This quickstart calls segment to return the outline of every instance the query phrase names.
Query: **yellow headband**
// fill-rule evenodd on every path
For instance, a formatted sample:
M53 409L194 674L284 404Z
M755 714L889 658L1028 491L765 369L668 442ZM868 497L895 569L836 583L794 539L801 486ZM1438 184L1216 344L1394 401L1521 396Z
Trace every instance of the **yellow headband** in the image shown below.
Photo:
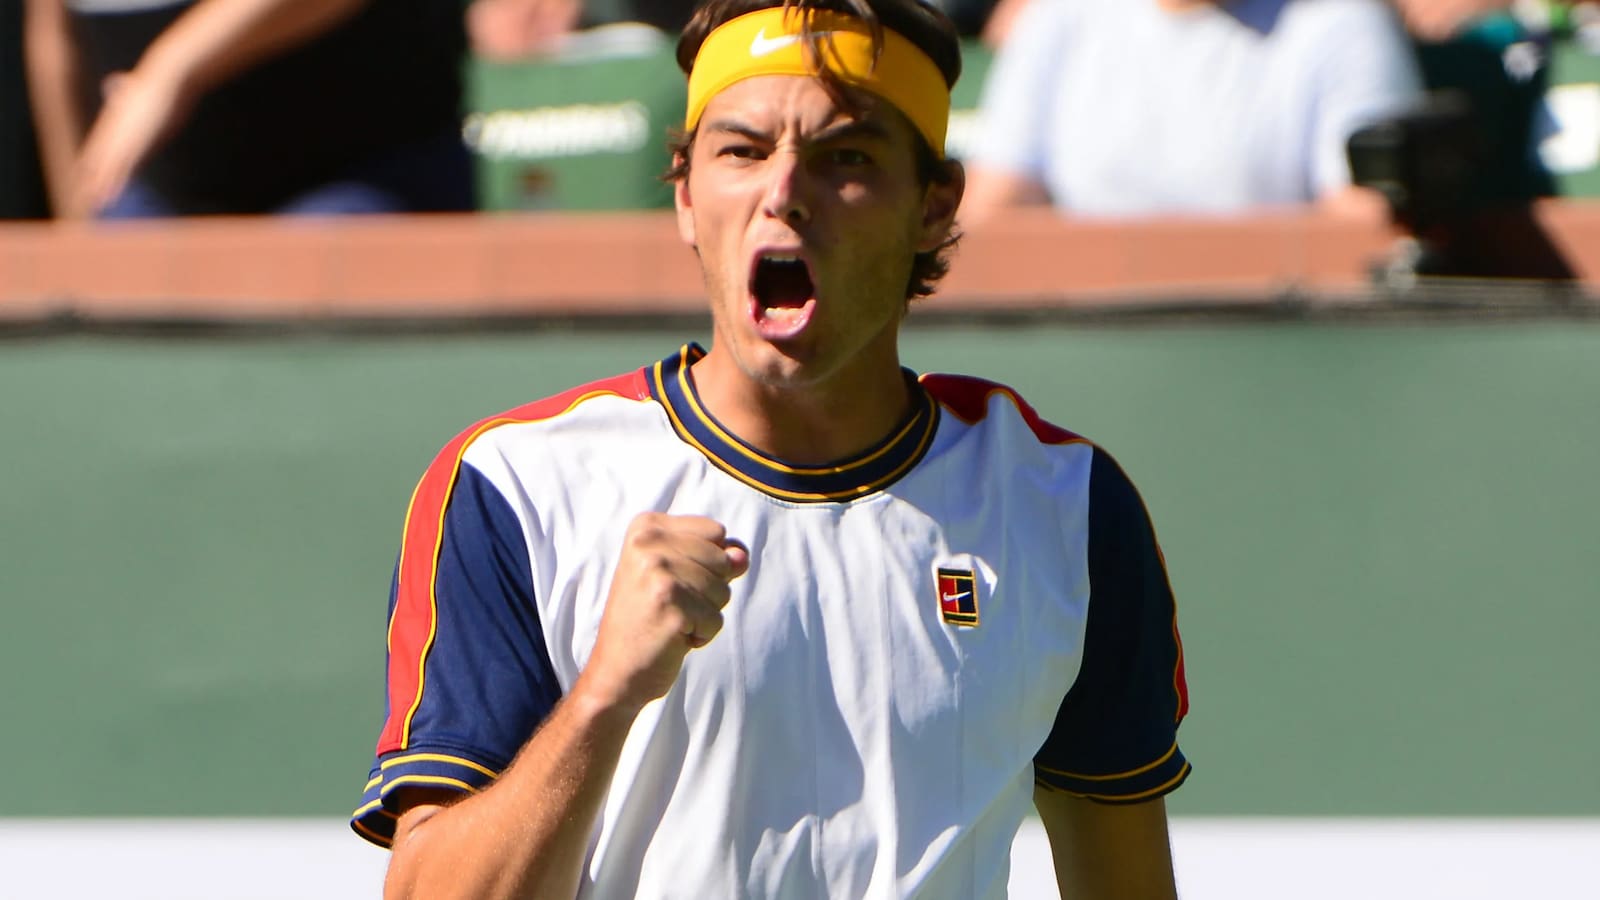
M821 35L819 61L844 82L885 98L903 113L942 158L950 105L950 92L939 69L927 55L901 35L884 28L882 52L874 65L870 27L853 16L823 11L793 12L778 6L739 16L714 29L702 44L689 77L686 131L693 131L711 98L741 80L762 75L816 75L819 69L809 61L800 28L807 14L814 34Z

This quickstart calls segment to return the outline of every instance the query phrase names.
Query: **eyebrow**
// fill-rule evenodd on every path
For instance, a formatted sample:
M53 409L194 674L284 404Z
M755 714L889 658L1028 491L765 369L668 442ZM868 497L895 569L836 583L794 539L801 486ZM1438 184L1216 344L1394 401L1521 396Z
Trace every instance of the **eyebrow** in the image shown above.
M889 130L876 119L851 119L825 128L808 137L811 143L825 143L842 139L861 138L884 141L890 140Z
M852 138L862 138L886 141L890 139L889 131L884 125L873 119L849 119L822 129L806 137L806 143L817 144ZM720 119L703 124L704 131L738 135L757 142L772 143L775 139L770 133L736 120Z
M753 141L770 143L772 139L771 135L756 128L735 120L714 120L703 124L703 130L709 133L723 133L741 136Z

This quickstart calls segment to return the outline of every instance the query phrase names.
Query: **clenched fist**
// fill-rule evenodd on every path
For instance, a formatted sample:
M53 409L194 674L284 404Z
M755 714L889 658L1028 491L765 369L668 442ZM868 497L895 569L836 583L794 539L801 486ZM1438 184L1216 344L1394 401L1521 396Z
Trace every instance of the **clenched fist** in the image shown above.
M687 653L708 643L720 632L723 622L722 610L730 600L730 583L749 568L749 550L729 538L721 524L707 517L643 513L630 522L611 584L594 649L580 679L581 686L606 705L635 710L664 695L675 681Z

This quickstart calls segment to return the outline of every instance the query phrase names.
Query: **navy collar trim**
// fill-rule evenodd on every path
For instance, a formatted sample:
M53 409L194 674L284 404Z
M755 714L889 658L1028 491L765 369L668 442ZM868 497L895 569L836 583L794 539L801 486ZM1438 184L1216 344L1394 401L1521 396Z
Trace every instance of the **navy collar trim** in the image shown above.
M834 502L855 499L885 489L910 471L928 450L940 417L939 406L908 370L905 375L913 397L913 411L882 442L848 458L819 466L799 466L765 454L733 435L703 408L688 368L706 354L697 344L687 344L676 354L654 364L647 373L651 396L662 405L679 437L705 455L715 465L733 477L775 498L795 502Z

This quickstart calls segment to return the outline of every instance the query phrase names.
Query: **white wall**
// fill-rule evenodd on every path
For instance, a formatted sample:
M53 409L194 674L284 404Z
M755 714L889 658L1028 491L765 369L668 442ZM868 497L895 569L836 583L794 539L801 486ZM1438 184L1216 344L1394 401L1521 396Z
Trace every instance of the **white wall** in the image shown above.
M1172 824L1175 861L1183 900L1418 900L1425 897L1458 900L1593 900L1600 897L1600 820L1288 819L1244 818L1236 819L1179 819ZM140 900L308 900L377 897L387 854L363 843L340 821L266 820L40 820L0 818L0 897L4 900L77 900L81 898ZM1029 821L1019 835L1014 850L1011 897L1026 900L1054 896L1047 846L1037 823Z

